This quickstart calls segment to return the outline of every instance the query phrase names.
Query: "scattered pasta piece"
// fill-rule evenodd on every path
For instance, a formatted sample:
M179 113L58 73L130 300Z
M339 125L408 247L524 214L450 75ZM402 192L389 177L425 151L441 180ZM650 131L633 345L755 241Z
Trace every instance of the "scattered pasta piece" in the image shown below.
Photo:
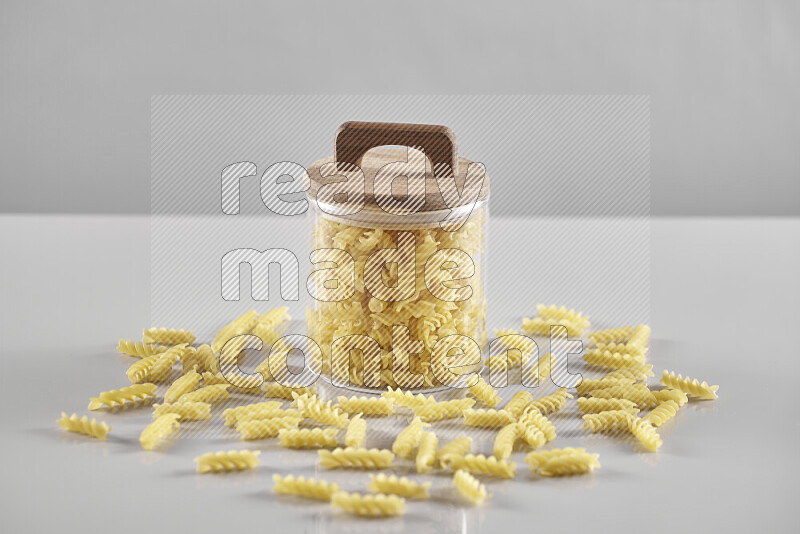
M217 334L211 344L213 352L219 354L228 341L235 337L249 333L258 320L258 313L254 310L250 310L223 327ZM238 354L238 350L234 351Z
M548 439L539 427L531 423L525 422L519 422L517 425L520 437L530 446L536 448L541 446L548 442Z
M346 427L349 421L348 415L344 412L340 410L338 406L333 406L330 400L325 404L320 398L315 395L307 394L299 395L296 391L293 395L294 400L293 404L297 406L304 417L309 418L322 424L342 428Z
M633 333L635 327L631 326L624 326L622 327L596 331L588 333L587 336L592 344L596 345L600 343L623 343L627 341Z
M252 330L253 335L258 336L266 345L273 345L279 340L279 335L277 328L280 324L291 319L288 313L288 307L283 306L273 309L260 316Z
M150 377L152 368L159 362L161 362L159 366L163 368L168 362L170 368L175 359L184 351L186 345L178 345L160 353L155 354L143 358L131 365L126 372L130 382L134 384L143 382ZM157 378L161 379L164 372L164 369L157 369Z
M651 330L648 325L638 325L634 330L626 344L627 347L640 348L644 348L649 341Z
M676 376L674 372L669 372L665 369L660 383L669 388L680 390L688 395L707 400L712 400L718 398L716 392L720 387L717 385L710 386L704 380L701 384L697 379L692 379L688 377L684 378L679 374Z
M338 430L335 428L322 429L318 428L310 429L285 428L279 430L278 435L281 446L288 448L334 448L337 444L337 436Z
M628 419L633 415L634 417L639 410L634 411L628 410L613 410L590 414L583 415L584 425L584 430L595 433L605 431L624 430L628 430Z
M484 485L479 482L476 478L467 471L463 469L458 469L455 474L453 480L454 485L458 492L474 504L481 504L490 496L487 491Z
M537 472L540 476L547 477L574 476L591 472L597 467L601 467L598 460L599 454L580 453L576 453L560 455L550 459L539 468Z
M565 327L568 337L579 337L583 334L584 330L580 324L566 319L545 319L538 317L533 319L527 318L523 318L522 323L522 330L534 336L551 336L549 335L561 336L562 329L554 327Z
M77 414L73 414L69 416L63 411L62 416L57 422L61 428L70 432L78 433L82 434L105 441L107 434L113 429L104 422L99 423L94 419L89 420L87 416L83 416L82 418L78 418Z
M408 426L397 435L393 443L392 448L393 453L402 458L409 458L413 449L422 437L425 425L420 417L415 417Z
M259 456L262 451L240 450L232 450L230 451L221 451L214 453L207 453L195 458L198 473L216 473L238 471L253 469L259 465Z
M265 392L264 396L267 398L278 398L292 400L293 398L292 394L295 393L300 394L315 393L315 388L303 386L299 384L293 384L285 385L277 383L268 383L264 385Z
M472 385L469 386L470 394L485 404L491 407L495 407L502 399L498 395L496 390L489 385L484 379L478 376Z
M364 447L366 439L367 423L361 416L361 414L357 414L350 419L345 435L345 443L346 447L360 448Z
M104 407L112 408L117 407L123 408L136 406L141 401L150 400L155 398L157 386L154 384L144 383L142 384L136 384L118 389L102 392L96 397L91 398L88 407L89 410L98 410Z
M528 404L533 400L532 394L527 391L520 391L515 393L504 408L507 412L511 413L514 418L517 418Z
M494 456L500 460L507 460L511 455L516 441L519 436L519 427L517 423L512 423L502 428L497 434L495 439L493 448Z
M120 353L131 356L142 358L166 351L168 347L152 344L146 344L139 342L134 342L129 339L125 340L120 338L117 349Z
M571 322L583 330L590 328L590 324L589 317L580 312L573 309L568 309L563 306L559 307L555 305L548 306L543 304L537 304L537 314L539 318L550 320L566 320Z
M367 488L374 493L393 494L404 498L415 499L428 499L429 495L428 491L431 485L431 482L420 483L410 480L406 477L399 478L395 475L387 476L380 472L378 475L370 474L370 481Z
M389 450L358 448L346 447L348 448L337 448L332 451L324 450L319 450L320 465L329 468L348 468L379 469L390 468L395 455Z
M584 379L576 388L577 395L585 395L593 390L602 389L608 387L620 385L632 385L637 381L632 378L604 378L606 377L598 379Z
M656 399L652 392L648 389L646 385L639 385L613 386L597 390L594 390L589 393L593 398L604 398L608 399L612 398L625 399L635 402L641 408L647 408L656 404Z
M646 421L650 423L655 427L659 427L674 417L677 413L680 407L678 403L672 400L668 400L661 403L643 418Z
M647 351L645 346L637 345L633 345L626 343L601 343L596 343L596 349L600 351L608 351L612 353L618 353L627 354L635 356L643 356Z
M646 360L644 356L635 356L627 354L617 353L612 353L606 350L602 352L596 349L592 349L583 355L584 361L588 364L599 367L618 369L642 366Z
M514 422L515 418L510 412L505 409L498 410L492 409L468 409L463 411L464 420L464 424L468 426L488 428L499 428Z
M193 343L196 339L192 331L181 330L162 328L151 328L143 330L143 343L148 344L156 343L163 345L175 345L184 344L189 345Z
M461 416L464 410L471 408L475 403L475 399L458 399L427 404L413 408L416 415L424 421L429 422L438 421L455 418Z
M640 364L637 365L615 370L608 373L602 378L606 379L627 378L638 380L643 380L648 376L654 376L652 364Z
M164 398L165 403L174 403L183 395L195 389L199 386L201 379L201 375L194 370L192 370L175 380L165 393Z
M213 385L205 386L193 391L183 394L178 400L178 402L201 402L214 403L220 401L229 399L230 395L227 390L230 384L221 384L217 385Z
M658 404L671 400L677 403L679 407L681 407L688 403L688 398L687 394L680 390L676 389L663 389L661 390L651 391Z
M334 493L331 499L332 506L339 508L348 513L360 516L377 517L383 517L398 516L404 514L404 499L395 495L375 494L368 494L348 493L344 491L339 491Z
M499 460L493 456L487 457L481 454L478 455L468 454L461 456L449 456L447 462L446 467L454 471L464 469L474 474L483 474L503 478L513 478L516 474L516 467L514 463L503 460Z
M142 449L149 450L154 449L158 442L164 439L171 433L179 428L180 424L178 421L181 416L172 412L158 417L143 430L139 438Z
M294 495L302 497L324 501L329 501L334 493L340 491L340 487L334 483L329 483L323 480L317 480L313 478L297 477L290 475L283 477L276 474L272 476L274 482L273 491L280 494Z
M250 440L263 439L277 436L280 430L290 428L297 428L303 418L299 417L294 417L288 416L286 417L277 417L269 419L260 419L241 422L236 425L236 429L244 440Z
M176 414L180 416L180 421L186 421L205 420L210 419L211 415L210 411L211 405L205 402L179 402L181 403L171 404L154 405L153 417L156 418L166 414Z
M267 402L254 403L227 409L222 412L222 416L225 421L225 426L235 426L239 419L247 416L247 420L260 419L264 419L283 415L286 413L281 407L281 401L265 401Z
M438 446L438 437L432 432L423 432L420 442L415 462L417 473L423 474L432 470L434 466L436 458L436 454Z
M637 404L631 400L614 398L593 398L581 398L577 399L577 405L579 410L584 413L598 413L606 411L619 410L629 410L636 409Z
M456 438L442 447L437 454L437 459L442 466L444 467L450 456L463 456L469 453L472 443L472 438L468 436L461 436Z
M387 416L393 414L395 409L393 401L385 397L351 397L339 396L337 400L339 408L345 412L352 414L355 413L361 413L365 416Z
M535 406L532 405L525 409L525 410L518 420L519 423L525 426L533 426L539 429L544 435L548 442L554 440L556 437L556 430L553 424L542 413L537 410Z
M421 393L416 395L409 391L403 391L399 389L393 389L390 385L387 392L382 393L382 397L392 400L395 405L411 408L433 402L437 402L433 396L427 397Z
M634 416L630 416L628 421L629 423L629 430L648 451L655 452L664 443L656 431L654 426L650 423L641 418Z
M555 392L531 401L525 408L525 410L535 410L545 415L556 412L562 409L566 404L566 399L573 399L572 395L567 392L566 388L560 388Z
M531 470L535 470L545 465L550 460L562 456L582 453L586 453L585 448L577 448L567 447L569 448L554 449L539 451L534 451L525 456L525 462L529 464Z

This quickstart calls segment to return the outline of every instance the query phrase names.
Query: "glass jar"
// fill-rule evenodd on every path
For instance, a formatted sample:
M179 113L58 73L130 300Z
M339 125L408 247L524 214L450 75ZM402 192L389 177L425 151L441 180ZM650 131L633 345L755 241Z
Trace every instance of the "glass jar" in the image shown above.
M485 244L488 215L489 181L482 165L457 157L455 136L448 127L381 123L344 123L336 133L335 156L319 160L308 169L311 184L308 190L312 243L312 273L307 283L313 304L306 310L307 334L322 348L323 360L309 363L336 386L366 391L385 390L387 386L413 390L427 390L462 386L466 376L479 370L486 337ZM384 148L388 145L401 145L408 148Z

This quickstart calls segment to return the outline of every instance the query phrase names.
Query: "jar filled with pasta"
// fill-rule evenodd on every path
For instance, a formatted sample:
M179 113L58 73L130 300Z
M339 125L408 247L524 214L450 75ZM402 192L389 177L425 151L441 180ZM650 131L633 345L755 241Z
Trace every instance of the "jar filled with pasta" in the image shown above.
M445 126L350 122L341 125L335 136L334 156L319 160L308 168L312 243L312 271L307 284L312 300L306 314L308 335L321 347L323 359L309 363L336 386L368 391L385 390L387 386L418 390L463 386L464 377L480 369L482 351L486 340L485 253L484 249L488 214L489 180L483 165L458 156L455 134Z

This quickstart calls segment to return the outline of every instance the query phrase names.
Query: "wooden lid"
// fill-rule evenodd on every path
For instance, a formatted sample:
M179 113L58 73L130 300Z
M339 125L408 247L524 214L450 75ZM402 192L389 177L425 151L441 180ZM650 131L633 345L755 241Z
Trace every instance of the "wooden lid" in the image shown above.
M317 161L307 169L310 179L308 197L316 201L321 187L329 184L342 183L336 189L335 202L341 202L345 194L355 193L359 196L362 190L364 210L380 210L388 205L409 207L419 213L449 210L442 193L448 191L445 184L441 189L439 183L452 185L451 169L455 168L455 182L458 192L462 194L468 171L472 177L484 172L481 166L457 155L456 137L449 128L443 126L390 123L371 123L349 122L339 126L334 145L335 155ZM390 182L384 180L376 193L375 178L382 169L391 170L397 178ZM489 177L485 174L478 197L479 203L489 197ZM374 148L400 144L410 148ZM362 187L358 167L363 172L364 182ZM326 200L330 201L333 192L329 191ZM449 201L451 208L455 202Z

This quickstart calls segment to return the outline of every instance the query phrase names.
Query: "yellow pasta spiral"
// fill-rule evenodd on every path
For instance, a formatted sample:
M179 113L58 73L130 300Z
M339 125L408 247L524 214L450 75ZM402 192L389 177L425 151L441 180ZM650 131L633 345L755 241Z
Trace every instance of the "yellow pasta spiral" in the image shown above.
M339 396L337 400L339 408L345 412L350 413L361 413L366 416L385 416L393 414L395 409L393 401L385 397L351 397Z
M423 432L418 449L415 463L417 472L421 474L426 473L432 470L435 463L438 444L438 437L432 432Z
M465 425L469 426L489 428L499 428L509 424L515 421L515 417L510 412L505 409L498 410L492 409L468 409L463 411L464 421Z
M594 390L589 393L592 397L599 398L613 398L626 399L635 402L641 408L648 408L656 403L656 399L652 392L644 385L627 385L623 386L613 386L597 390Z
M544 445L548 440L547 438L540 428L533 424L521 422L517 424L519 433L521 438L530 446L535 448Z
M525 462L528 463L531 470L535 470L543 466L550 460L561 456L586 453L585 448L576 448L568 447L567 448L544 450L545 451L534 451L525 456Z
M339 491L334 493L331 499L332 506L339 508L348 513L360 516L375 517L383 517L398 516L404 514L404 499L396 495L374 494L366 494L348 493L344 491Z
M346 447L348 448L337 448L332 451L324 450L319 450L320 465L324 467L333 468L352 468L375 469L382 469L391 467L394 455L390 450L358 448Z
M608 351L612 353L616 353L627 354L635 356L640 356L646 354L646 347L639 345L633 345L626 343L601 343L596 343L596 349L602 351Z
M142 358L166 351L168 347L166 347L154 344L147 344L139 342L135 342L128 339L127 340L120 338L117 349L120 353L131 356Z
M608 387L619 385L632 385L637 381L632 378L604 378L606 377L598 379L584 379L576 388L577 395L583 395L587 394L593 390L602 389Z
M68 431L82 434L105 441L107 434L113 429L104 422L99 423L94 419L89 420L87 416L83 416L82 418L78 418L77 414L73 414L69 416L63 411L62 416L57 422L61 428Z
M471 408L475 403L475 399L465 399L467 398L425 404L421 406L413 407L414 413L424 421L429 422L445 420L461 416L464 410Z
M479 482L475 477L466 470L460 469L455 472L453 480L454 485L458 492L474 504L480 504L490 496L487 491L484 485Z
M481 454L476 455L470 454L460 456L449 456L446 467L454 471L462 469L474 474L483 474L503 478L513 478L516 474L516 465L512 462L505 460L500 460L493 456L487 457Z
M259 465L259 456L262 451L240 450L232 450L227 452L223 451L204 454L194 459L197 463L197 472L202 473L218 473L225 472L240 471L252 469Z
M538 469L538 475L546 477L554 477L578 475L588 473L601 466L598 460L599 455L586 453L585 452L560 455L550 459Z
M130 366L126 372L129 379L132 383L140 383L147 379L153 382L163 381L167 378L174 362L183 354L186 348L186 344L179 344L161 353L151 355L141 359Z
M597 413L614 410L627 410L636 409L636 403L630 400L614 398L581 398L577 399L577 405L579 410L584 413Z
M456 438L442 447L437 453L437 459L442 466L444 467L450 456L463 456L469 453L472 443L472 438L468 436L461 436Z
M292 400L293 398L292 393L302 394L314 394L317 390L313 387L309 387L298 384L291 384L267 383L264 387L265 392L264 395L267 398L278 398Z
M286 417L277 417L269 419L259 419L241 422L236 425L236 429L244 440L248 440L263 439L277 436L280 430L288 428L296 428L303 419L300 417L294 417L288 416Z
M669 388L680 390L687 394L701 399L710 400L718 398L716 392L720 387L717 385L708 385L704 380L701 384L697 379L692 379L688 377L684 378L679 374L676 376L674 372L669 372L664 370L660 383Z
M156 418L166 414L176 414L180 416L180 421L184 421L205 420L210 419L211 415L210 410L211 404L203 402L180 402L182 403L170 404L154 405L153 417Z
M336 428L322 429L318 428L310 429L287 428L279 430L278 435L281 446L288 448L311 448L336 447L336 440L338 431Z
M273 490L275 493L292 495L313 499L325 501L329 501L334 493L340 491L340 487L334 483L329 483L323 480L317 480L313 478L297 477L290 475L285 477L275 474L273 477L274 485Z
M664 443L656 431L654 426L650 423L639 417L629 417L629 430L647 450L654 452Z
M676 415L680 407L678 403L672 400L668 400L662 403L661 403L643 418L646 421L650 423L655 427L661 426Z
M554 320L566 320L571 322L583 330L590 328L590 324L589 317L580 312L573 309L568 309L564 306L537 304L537 316L543 319Z
M654 376L652 369L653 369L653 364L640 364L633 366L615 370L608 373L602 378L607 379L627 378L637 380L642 380L648 376Z
M589 338L590 342L596 345L600 343L621 343L626 342L633 333L635 327L631 326L624 326L622 327L596 331L588 333L587 336Z
M230 398L230 395L227 390L230 386L230 384L220 384L216 385L205 386L196 390L183 394L178 400L178 402L202 402L213 403Z
M612 353L607 350L590 349L583 356L584 361L588 364L600 367L618 369L633 367L637 367L645 363L646 360L644 356L635 356L628 354L616 353Z
M102 392L96 397L91 398L88 407L89 410L97 410L106 407L112 408L117 407L131 407L137 405L140 401L149 400L155 398L157 386L154 384L144 383L142 384L136 384L118 389Z
M511 423L502 428L497 434L494 442L493 451L495 457L501 460L507 460L511 455L516 441L519 436L519 427L517 423Z
M281 406L280 401L266 401L268 402L255 403L224 410L222 414L226 426L235 426L238 422L245 421L281 417L292 416L296 417L301 416L299 410L284 410Z
M478 377L469 387L470 394L490 407L494 407L502 400L497 393L497 391L493 388L481 377Z
M519 423L526 426L534 426L540 430L544 435L547 441L553 441L556 437L556 430L551 421L535 408L535 406L528 406L518 420Z
M535 410L545 415L556 412L562 409L566 404L566 399L573 399L572 395L567 392L566 388L560 388L555 392L531 401L525 408L525 410Z
M595 433L603 431L624 430L628 430L628 419L633 416L637 412L632 412L628 410L612 410L590 414L583 415L584 425L584 430Z
M213 352L219 354L227 342L233 338L241 335L249 333L258 321L258 313L254 310L250 310L223 327L217 334L211 344Z
M420 393L416 395L409 391L403 391L399 389L394 389L390 386L388 386L388 391L381 394L381 396L392 400L395 405L411 408L423 405L430 402L436 402L435 398L432 396L427 397Z
M526 391L520 391L515 393L504 408L507 412L511 413L514 418L519 417L523 410L533 399L532 394Z
M143 430L139 438L142 449L151 450L156 446L158 442L165 438L180 427L179 419L180 415L173 413L168 413L158 417Z
M398 456L404 458L409 458L414 447L419 441L426 425L420 417L415 417L408 426L398 433L392 445L392 451Z
M165 345L192 344L196 339L192 331L181 330L162 328L152 328L143 330L143 343L148 344L155 343Z
M364 446L366 440L367 422L361 417L361 413L350 418L345 436L345 443L346 447L360 448Z
M663 389L661 390L657 390L652 392L657 404L671 400L677 403L680 408L688 402L688 397L686 393L677 389Z
M638 325L634 330L626 344L629 347L635 347L644 348L648 342L650 336L651 330L648 325Z
M340 410L339 407L332 405L331 401L324 403L320 398L315 395L305 394L301 395L293 393L294 402L304 417L309 418L322 424L342 428L347 426L349 419L348 415Z
M430 482L420 484L405 477L399 478L395 475L387 476L382 473L376 475L370 474L370 481L367 488L374 493L392 494L411 499L429 499L428 489L432 486Z
M165 393L164 400L167 403L174 403L183 395L193 390L199 386L201 379L201 375L194 370L192 370L175 380Z

